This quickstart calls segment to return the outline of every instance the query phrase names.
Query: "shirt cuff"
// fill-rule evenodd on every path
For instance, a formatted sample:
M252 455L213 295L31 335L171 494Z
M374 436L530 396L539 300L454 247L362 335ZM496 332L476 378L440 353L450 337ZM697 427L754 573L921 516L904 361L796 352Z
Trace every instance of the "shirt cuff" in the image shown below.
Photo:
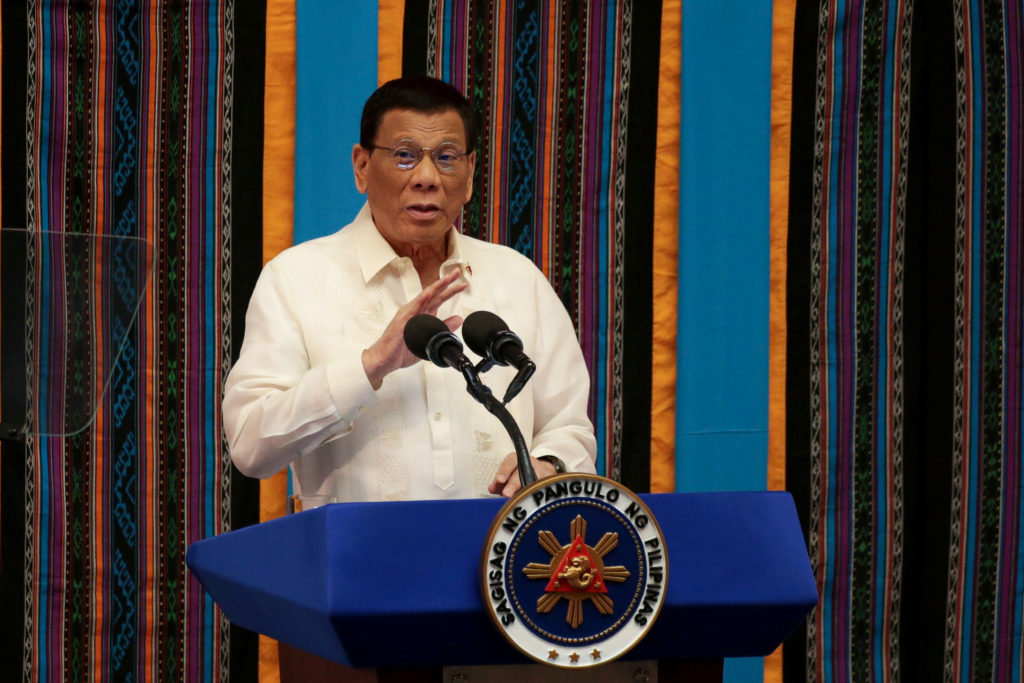
M342 420L349 424L355 421L363 410L376 406L379 402L378 397L365 373L360 354L354 354L353 359L349 359L332 362L327 365L327 374L328 386L339 415Z

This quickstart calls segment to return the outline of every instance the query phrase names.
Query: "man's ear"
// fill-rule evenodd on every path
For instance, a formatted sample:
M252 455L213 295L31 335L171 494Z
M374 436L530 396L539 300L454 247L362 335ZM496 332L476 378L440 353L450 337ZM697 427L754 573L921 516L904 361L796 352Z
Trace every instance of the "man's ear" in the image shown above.
M469 164L469 170L467 178L467 183L465 199L464 203L467 203L471 200L473 191L473 180L475 168L476 154L475 150L466 157Z
M365 149L361 145L357 144L353 146L352 155L352 161L356 188L361 193L365 194L366 190L366 173L370 158L370 151Z

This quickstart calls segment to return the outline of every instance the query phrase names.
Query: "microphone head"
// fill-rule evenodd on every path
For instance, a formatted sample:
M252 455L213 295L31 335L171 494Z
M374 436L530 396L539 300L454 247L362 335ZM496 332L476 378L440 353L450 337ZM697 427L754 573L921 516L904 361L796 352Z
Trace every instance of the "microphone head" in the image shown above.
M489 311L479 310L468 315L463 323L462 332L463 339L472 351L479 356L487 358L489 354L489 347L494 337L501 332L509 331L508 325L497 315Z
M424 360L432 360L428 357L427 348L429 343L437 335L449 332L447 326L437 317L427 314L417 314L406 323L403 333L403 338L408 349L417 357Z

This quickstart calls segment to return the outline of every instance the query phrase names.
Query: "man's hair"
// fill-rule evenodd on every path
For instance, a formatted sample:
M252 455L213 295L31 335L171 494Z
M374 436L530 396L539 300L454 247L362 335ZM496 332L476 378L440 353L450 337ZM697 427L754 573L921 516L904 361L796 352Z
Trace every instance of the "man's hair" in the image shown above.
M389 110L404 109L425 113L434 113L452 110L458 113L463 122L466 137L467 151L474 150L476 143L476 129L472 105L457 89L441 80L425 76L414 76L395 79L387 82L377 89L367 100L363 108L360 129L360 145L367 149L373 145L383 117Z

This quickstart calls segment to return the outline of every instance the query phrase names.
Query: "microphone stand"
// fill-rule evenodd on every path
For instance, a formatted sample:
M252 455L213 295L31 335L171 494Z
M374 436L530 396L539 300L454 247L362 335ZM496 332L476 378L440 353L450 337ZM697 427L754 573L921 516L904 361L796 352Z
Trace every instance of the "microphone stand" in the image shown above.
M503 403L497 400L490 389L481 382L474 366L469 363L460 363L458 368L466 380L468 392L501 422L513 442L517 458L517 465L521 486L525 488L537 481L537 476L533 467L525 440L517 424Z

